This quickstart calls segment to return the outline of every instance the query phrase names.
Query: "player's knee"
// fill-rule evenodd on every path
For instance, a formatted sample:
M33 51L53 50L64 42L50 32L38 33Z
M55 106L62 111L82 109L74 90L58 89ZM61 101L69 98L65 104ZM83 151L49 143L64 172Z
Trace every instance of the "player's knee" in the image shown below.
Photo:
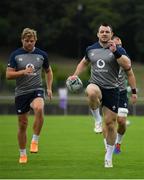
M118 115L117 122L120 126L125 126L126 122L126 117L119 117Z
M33 107L34 111L34 112L38 113L42 113L43 111L43 107L38 105L37 105Z
M113 123L109 123L107 127L107 128L109 132L113 132L115 129L115 127Z
M94 89L92 89L88 88L87 90L86 88L86 93L88 97L88 98L93 100L98 98L97 95L98 97L98 92Z
M114 131L115 127L115 124L113 120L109 121L108 120L105 124L108 131L111 132L109 131Z
M128 113L128 109L126 108L118 108L118 117L127 117Z
M93 91L86 93L88 94L88 98L93 100L96 99L96 93Z
M86 93L89 95L93 95L100 94L100 90L98 86L94 84L89 84L86 89Z
M25 131L28 125L28 121L26 119L23 119L19 120L19 130L21 131Z

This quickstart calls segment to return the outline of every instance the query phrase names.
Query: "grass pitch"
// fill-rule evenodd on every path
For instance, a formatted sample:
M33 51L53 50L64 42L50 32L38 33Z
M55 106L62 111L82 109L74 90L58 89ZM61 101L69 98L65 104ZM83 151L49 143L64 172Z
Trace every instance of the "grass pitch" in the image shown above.
M102 135L96 135L93 131L93 126L94 122L90 116L45 116L45 121L40 138L39 145L39 154L30 154L29 149L32 133L32 128L33 116L29 116L28 137L27 149L28 157L28 163L23 165L18 163L19 154L17 140L17 117L9 115L10 116L0 116L0 178L3 179L139 179L144 178L144 145L143 141L144 123L144 117L131 117L127 118L132 122L128 128L122 144L122 150L121 154L113 156L113 163L114 167L109 169L104 168L104 154L105 154Z

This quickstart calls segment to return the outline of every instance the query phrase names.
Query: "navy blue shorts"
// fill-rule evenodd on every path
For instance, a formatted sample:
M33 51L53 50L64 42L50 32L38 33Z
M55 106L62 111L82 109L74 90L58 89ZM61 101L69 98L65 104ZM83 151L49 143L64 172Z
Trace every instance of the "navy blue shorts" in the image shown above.
M23 114L29 111L30 109L30 105L33 100L38 97L40 97L44 98L44 91L42 90L36 90L36 91L26 94L18 96L15 98L15 105L17 114Z
M118 108L119 94L119 88L105 89L100 87L102 94L102 106L106 106L108 108L112 111L116 113L118 112Z
M128 103L127 90L122 90L124 91L120 91L119 98L119 107L124 108L128 108Z

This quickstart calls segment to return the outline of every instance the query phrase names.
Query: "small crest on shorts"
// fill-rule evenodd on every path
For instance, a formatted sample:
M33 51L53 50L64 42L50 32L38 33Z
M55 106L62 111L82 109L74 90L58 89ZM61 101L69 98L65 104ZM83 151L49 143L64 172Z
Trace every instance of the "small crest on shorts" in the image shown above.
M115 104L112 108L114 111L116 108Z

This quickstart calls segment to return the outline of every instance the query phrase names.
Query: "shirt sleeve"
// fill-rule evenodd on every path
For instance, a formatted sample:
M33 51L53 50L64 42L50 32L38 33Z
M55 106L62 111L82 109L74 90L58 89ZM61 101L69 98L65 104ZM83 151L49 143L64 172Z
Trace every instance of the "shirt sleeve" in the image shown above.
M123 47L117 47L118 52L122 55L126 55L128 58L129 56L126 51Z
M17 66L15 58L15 54L13 53L12 53L9 58L7 67L14 68L16 69Z
M43 66L44 69L48 69L49 67L48 54L46 53L42 56L44 57Z
M89 46L88 48L87 46L85 53L85 60L87 60L89 62L90 61L88 55Z

